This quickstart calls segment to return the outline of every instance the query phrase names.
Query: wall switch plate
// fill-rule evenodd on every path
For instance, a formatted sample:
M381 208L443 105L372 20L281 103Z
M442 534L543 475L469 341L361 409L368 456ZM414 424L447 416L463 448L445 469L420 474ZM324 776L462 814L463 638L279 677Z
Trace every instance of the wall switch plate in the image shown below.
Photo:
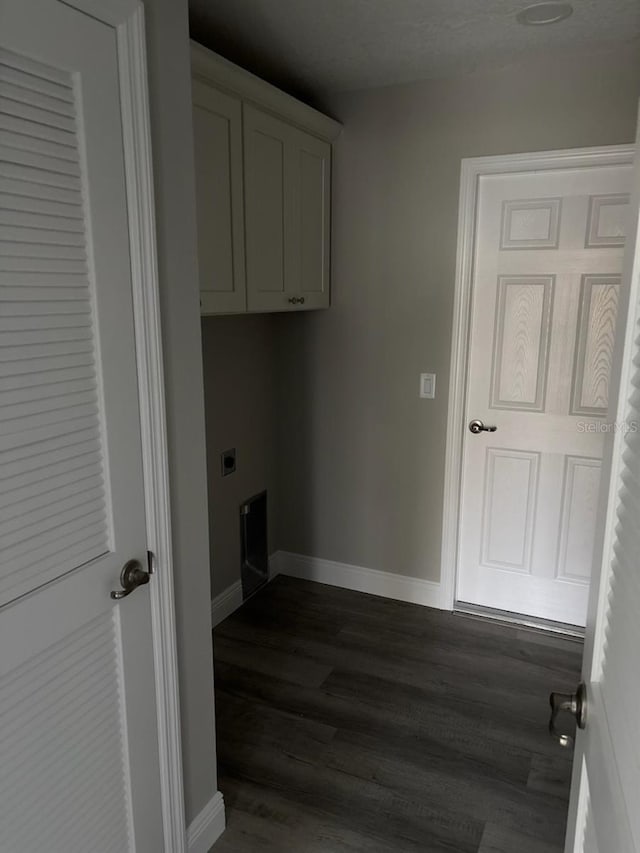
M233 448L225 451L221 454L221 472L223 477L234 473L236 469L236 449Z
M436 374L432 373L424 373L420 375L420 398L432 399L435 398Z

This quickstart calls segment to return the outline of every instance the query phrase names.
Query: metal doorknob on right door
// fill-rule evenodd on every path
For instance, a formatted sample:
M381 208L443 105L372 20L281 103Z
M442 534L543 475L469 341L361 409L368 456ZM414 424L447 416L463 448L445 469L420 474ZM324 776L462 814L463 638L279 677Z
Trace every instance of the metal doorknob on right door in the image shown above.
M556 720L559 713L565 711L571 714L575 717L578 728L584 729L586 724L586 715L587 707L586 688L584 683L580 683L575 694L551 693L549 699L551 710L551 715L549 723L549 731L552 737L563 747L568 747L572 745L573 739L570 735L558 732L556 728Z
M485 425L482 420L478 419L472 419L469 424L468 427L471 433L478 434L484 431L487 432L494 432L497 430L497 426L493 425Z
M120 581L122 589L111 591L110 595L112 599L119 600L127 596L140 586L148 583L150 578L149 572L144 569L138 560L131 560L126 563L121 572Z

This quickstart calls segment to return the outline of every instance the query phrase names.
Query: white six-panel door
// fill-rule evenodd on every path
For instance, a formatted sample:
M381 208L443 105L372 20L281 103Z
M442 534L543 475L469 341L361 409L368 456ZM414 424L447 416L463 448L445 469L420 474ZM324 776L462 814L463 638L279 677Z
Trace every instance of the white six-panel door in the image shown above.
M146 565L145 514L116 35L114 29L57 0L3 0L0 36L0 650L0 851L8 853L125 853L159 853L163 848L149 586L142 587L119 603L110 598L124 563L133 558Z
M482 176L479 182L466 412L466 422L477 417L497 430L475 435L465 431L457 601L577 625L585 625L598 488L609 391L609 381L627 214L630 166L615 166Z

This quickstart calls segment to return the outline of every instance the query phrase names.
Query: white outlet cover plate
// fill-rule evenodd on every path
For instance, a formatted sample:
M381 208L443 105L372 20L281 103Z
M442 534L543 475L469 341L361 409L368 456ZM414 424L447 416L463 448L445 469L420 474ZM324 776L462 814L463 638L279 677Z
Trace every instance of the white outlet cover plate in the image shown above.
M424 373L420 375L420 398L431 399L435 398L436 374L432 373Z

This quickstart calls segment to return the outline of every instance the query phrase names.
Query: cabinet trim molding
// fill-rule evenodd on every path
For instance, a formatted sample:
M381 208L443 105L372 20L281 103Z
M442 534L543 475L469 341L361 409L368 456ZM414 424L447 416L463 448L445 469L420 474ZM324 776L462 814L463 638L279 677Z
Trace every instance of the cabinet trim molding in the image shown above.
M191 45L191 63L193 77L232 93L264 110L271 112L276 116L284 119L301 129L332 143L340 134L342 127L340 123L292 97L192 40Z

